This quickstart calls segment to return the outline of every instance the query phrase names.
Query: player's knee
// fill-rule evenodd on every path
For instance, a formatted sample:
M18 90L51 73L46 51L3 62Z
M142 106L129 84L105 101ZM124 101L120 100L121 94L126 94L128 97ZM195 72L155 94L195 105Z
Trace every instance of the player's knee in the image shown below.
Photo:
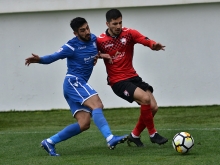
M97 109L98 108L103 109L104 107L101 101L100 102L96 102L93 106L92 109Z
M90 123L88 124L83 125L82 129L84 130L82 131L88 130L90 127Z
M145 94L142 98L143 105L144 104L150 104L150 96L147 94Z
M158 111L158 107L159 106L155 105L152 107L152 111L156 113Z
M83 122L79 123L81 131L84 131L89 129L90 127L90 121L86 121L88 122Z

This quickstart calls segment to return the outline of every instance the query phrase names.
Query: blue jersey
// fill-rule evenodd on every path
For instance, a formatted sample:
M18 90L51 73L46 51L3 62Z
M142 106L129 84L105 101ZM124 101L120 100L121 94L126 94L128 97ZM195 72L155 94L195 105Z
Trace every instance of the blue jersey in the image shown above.
M93 70L94 62L94 58L98 53L96 43L96 36L93 34L91 34L91 40L85 42L80 40L76 37L70 40L60 48L60 50L50 55L45 55L47 56L40 57L40 62L38 63L45 64L49 64L60 59L62 59L66 58L67 60L67 73L68 75L72 75L83 79L87 82L90 77Z

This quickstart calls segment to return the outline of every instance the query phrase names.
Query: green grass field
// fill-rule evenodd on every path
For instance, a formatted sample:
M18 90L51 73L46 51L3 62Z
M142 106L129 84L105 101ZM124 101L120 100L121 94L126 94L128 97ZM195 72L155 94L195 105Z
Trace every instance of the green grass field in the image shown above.
M142 140L147 147L141 148L133 146L128 148L127 143L118 145L115 150L109 150L103 137L92 122L90 129L77 136L56 145L56 151L62 156L58 157L50 157L40 146L40 142L44 139L49 137L69 124L75 122L69 110L35 111L18 112L14 111L0 113L0 165L131 165L187 165L216 165L220 164L220 106L214 106L182 107L172 107L160 108L155 118L155 125L159 133L169 139L169 142L161 146L151 143L146 130L142 133ZM105 109L104 113L108 121L113 133L118 135L129 134L135 125L139 115L139 108L133 108L119 109ZM178 132L187 131L192 135L195 141L195 145L188 154L182 155L176 152L173 148L171 144L172 137Z

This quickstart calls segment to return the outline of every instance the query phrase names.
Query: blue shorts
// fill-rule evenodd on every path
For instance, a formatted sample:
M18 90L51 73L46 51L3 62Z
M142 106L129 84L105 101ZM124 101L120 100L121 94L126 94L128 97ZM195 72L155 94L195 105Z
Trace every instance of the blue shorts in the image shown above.
M98 94L87 82L82 79L72 75L66 75L65 80L64 78L63 88L64 96L70 108L73 115L73 116L79 111L85 111L91 113L91 109L83 105L84 102L91 97Z

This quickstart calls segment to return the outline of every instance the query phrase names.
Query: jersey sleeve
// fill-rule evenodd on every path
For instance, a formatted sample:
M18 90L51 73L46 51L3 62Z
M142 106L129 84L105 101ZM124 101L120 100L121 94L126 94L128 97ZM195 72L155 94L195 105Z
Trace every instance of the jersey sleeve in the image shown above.
M130 30L130 31L132 35L133 41L136 43L142 44L142 45L150 47L152 49L153 44L157 44L156 43L155 41L150 39L147 37L143 35L139 32L137 30L131 29Z
M103 32L101 35L97 37L97 46L98 52L99 50L102 54L103 52L103 51L101 47L101 43L103 42L103 38L105 38L105 34Z
M70 47L66 44L64 45L56 52L52 54L48 55L47 55L40 57L40 62L38 63L43 64L49 64L54 62L60 59L63 59L68 57L72 55L73 55L74 48Z

